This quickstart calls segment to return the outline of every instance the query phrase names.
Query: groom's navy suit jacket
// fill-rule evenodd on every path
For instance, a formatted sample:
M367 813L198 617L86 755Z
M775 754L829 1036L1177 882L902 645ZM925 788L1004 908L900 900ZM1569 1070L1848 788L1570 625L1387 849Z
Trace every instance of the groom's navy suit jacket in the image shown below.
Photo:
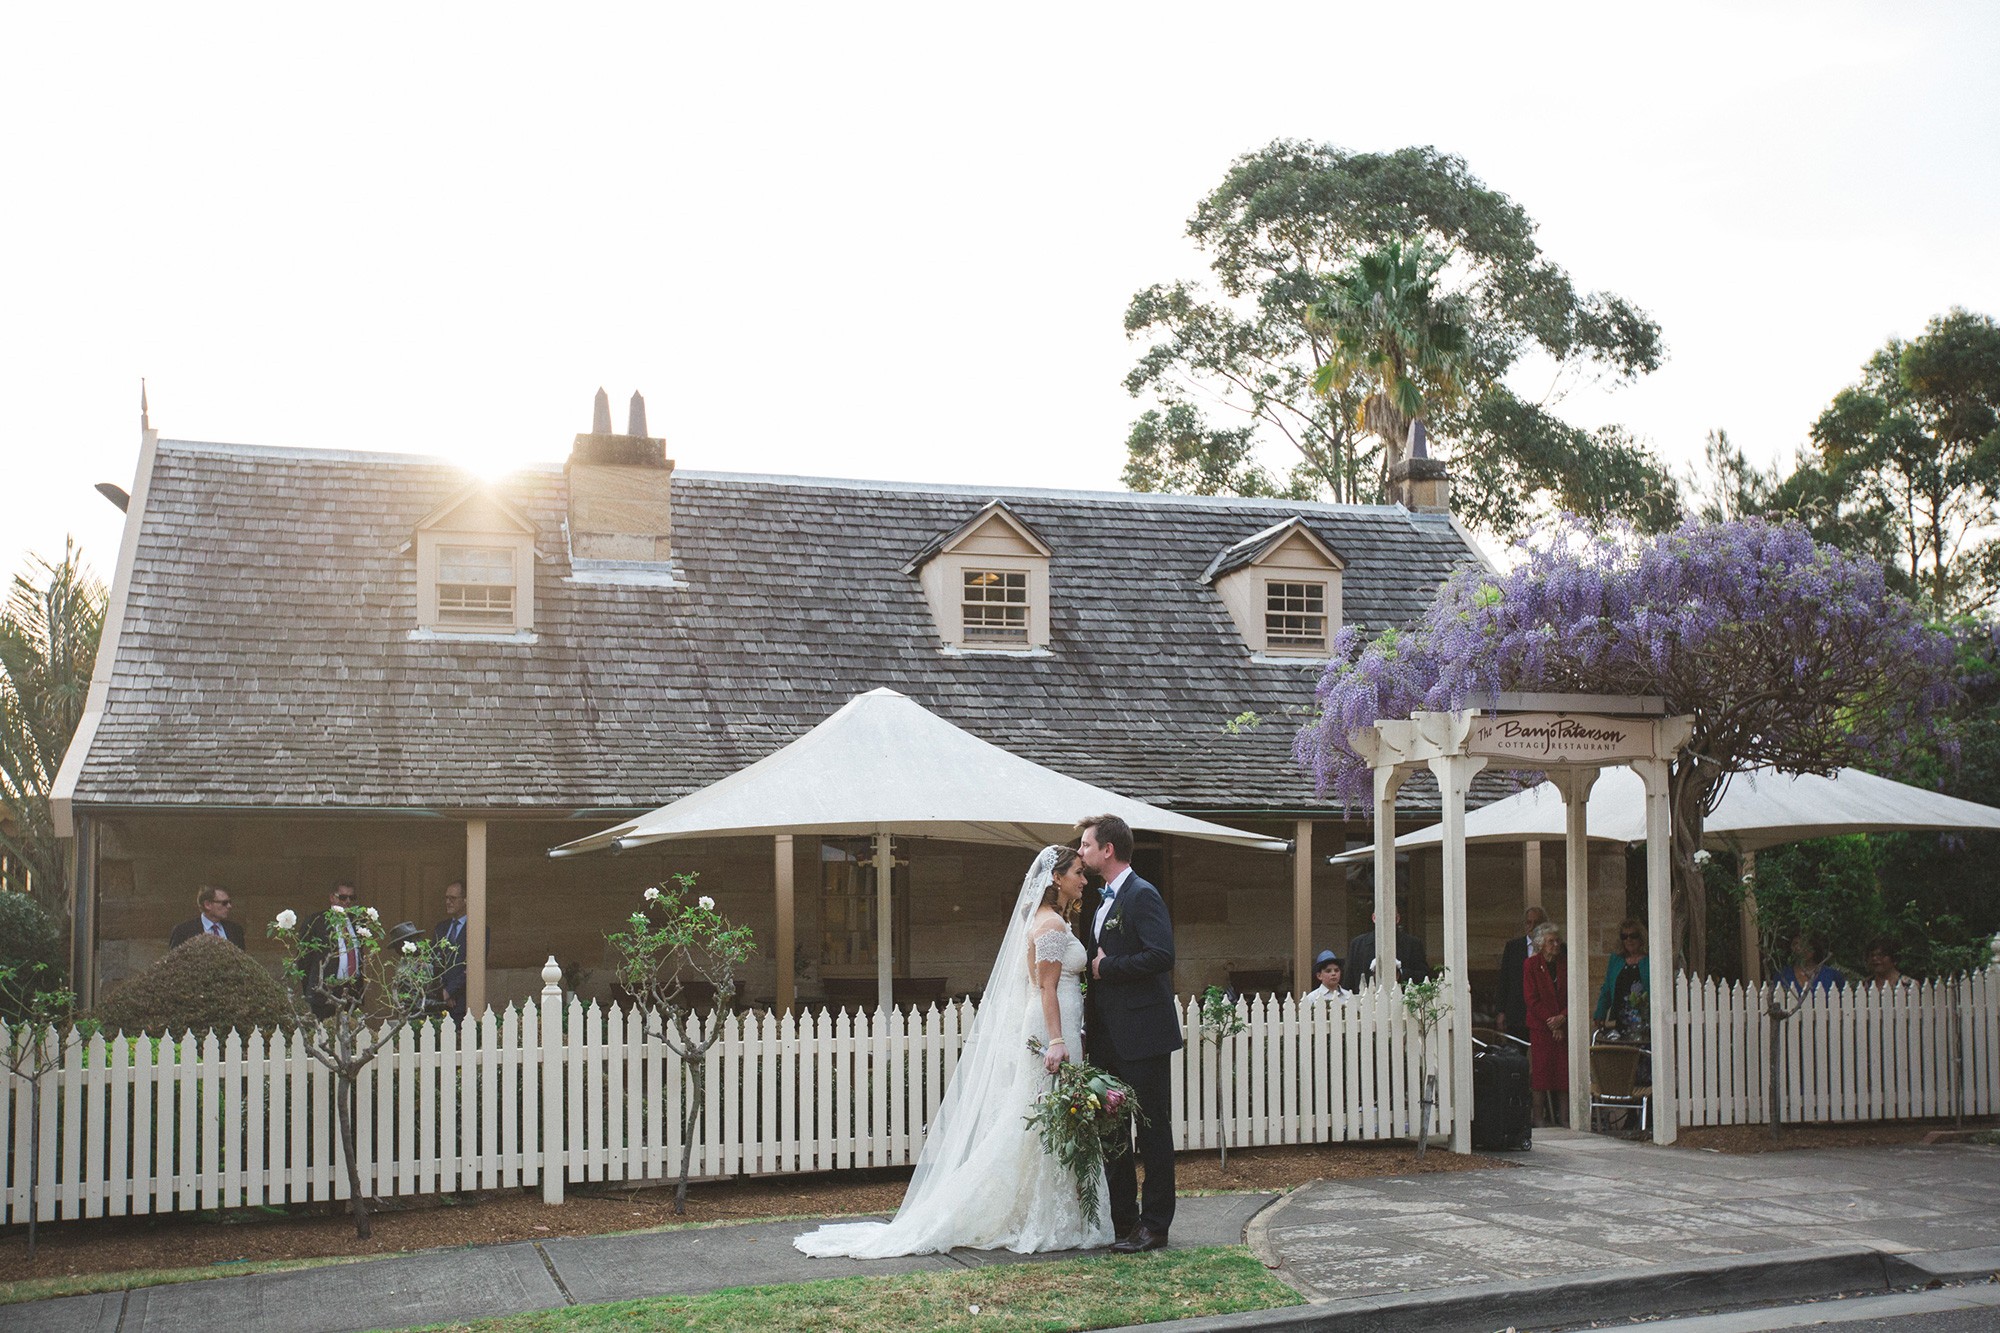
M1105 1038L1121 1059L1130 1061L1162 1056L1184 1047L1174 1001L1171 976L1174 959L1174 942L1168 912L1157 888L1133 873L1118 892L1101 937L1095 932L1096 902L1083 920L1086 953L1094 960L1100 946L1107 955L1088 985L1085 1014L1086 1043Z

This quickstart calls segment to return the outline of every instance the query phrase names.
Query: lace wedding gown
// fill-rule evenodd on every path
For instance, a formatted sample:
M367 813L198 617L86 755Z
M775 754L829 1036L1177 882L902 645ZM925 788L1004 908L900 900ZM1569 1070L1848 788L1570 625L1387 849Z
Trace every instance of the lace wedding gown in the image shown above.
M1107 1183L1099 1174L1097 1224L1084 1222L1074 1178L1046 1153L1026 1120L1036 1096L1052 1084L1041 1058L1027 1050L1027 1037L1048 1041L1041 995L1032 983L1033 961L1060 960L1062 970L1057 993L1064 1043L1080 1059L1082 997L1079 979L1087 962L1083 946L1066 927L1057 926L1023 943L1030 954L1027 983L988 1002L1013 1006L1013 1013L995 1013L991 1032L976 1025L937 1119L929 1129L923 1159L894 1221L827 1225L795 1239L795 1246L807 1255L875 1258L946 1251L957 1247L1035 1252L1105 1246L1113 1241ZM974 1045L988 1045L974 1059Z

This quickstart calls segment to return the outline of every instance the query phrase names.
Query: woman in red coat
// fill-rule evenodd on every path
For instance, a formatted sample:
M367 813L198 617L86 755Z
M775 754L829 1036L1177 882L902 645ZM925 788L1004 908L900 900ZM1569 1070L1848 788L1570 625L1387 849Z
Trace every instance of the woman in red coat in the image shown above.
M1567 1097L1553 1095L1567 1092L1569 1086L1566 973L1561 954L1560 932L1554 924L1543 923L1533 934L1534 950L1524 963L1524 985L1531 1049L1531 1087L1537 1095L1537 1103L1547 1103L1541 1124L1566 1124Z

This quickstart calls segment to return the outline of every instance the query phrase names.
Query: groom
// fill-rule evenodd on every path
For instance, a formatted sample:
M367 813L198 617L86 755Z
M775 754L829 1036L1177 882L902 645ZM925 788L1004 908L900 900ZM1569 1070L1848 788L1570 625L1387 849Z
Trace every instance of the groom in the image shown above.
M1134 1088L1144 1120L1137 1129L1138 1152L1145 1162L1144 1199L1139 1199L1134 1154L1121 1151L1107 1166L1114 1253L1132 1253L1166 1247L1175 1207L1174 1160L1171 1127L1170 1055L1184 1045L1175 1009L1171 978L1174 950L1171 922L1158 889L1132 872L1133 836L1127 822L1113 814L1079 821L1081 860L1104 881L1100 904L1089 919L1084 946L1091 959L1091 980L1086 997L1085 1036L1090 1061Z

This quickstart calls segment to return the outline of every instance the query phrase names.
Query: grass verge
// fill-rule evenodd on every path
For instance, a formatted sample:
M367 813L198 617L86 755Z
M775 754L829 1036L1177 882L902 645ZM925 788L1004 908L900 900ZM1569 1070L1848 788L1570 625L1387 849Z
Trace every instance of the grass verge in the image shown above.
M32 1279L0 1284L0 1305L257 1273L278 1272L365 1261L376 1256L363 1255L220 1263L194 1267L143 1269Z
M872 1333L891 1328L907 1333L968 1327L1059 1333L1300 1304L1298 1295L1271 1276L1245 1246L1233 1246L927 1272L888 1277L859 1277L786 1285L731 1288L703 1294L564 1308L432 1327L442 1333L719 1333L768 1328L795 1333Z

